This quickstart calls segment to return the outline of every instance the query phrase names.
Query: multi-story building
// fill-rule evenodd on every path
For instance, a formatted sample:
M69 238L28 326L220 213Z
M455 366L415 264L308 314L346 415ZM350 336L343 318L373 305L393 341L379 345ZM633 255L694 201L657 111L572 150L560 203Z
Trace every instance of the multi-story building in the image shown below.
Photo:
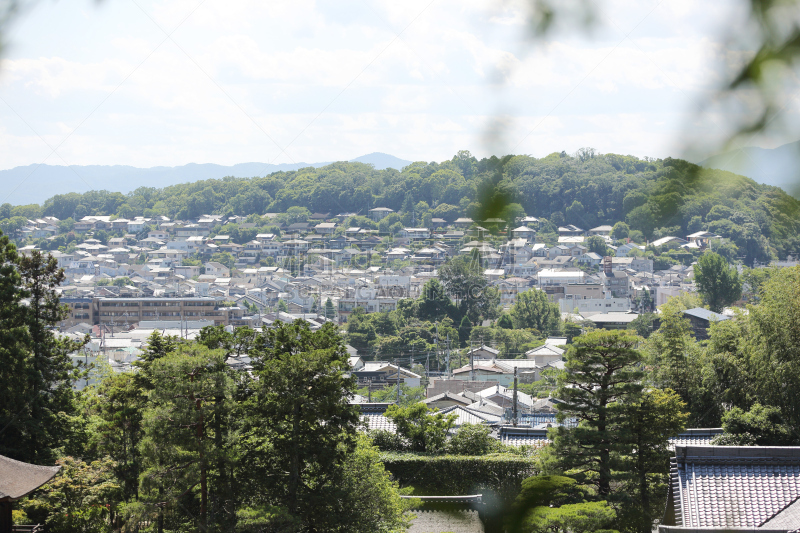
M85 323L91 325L95 324L96 320L96 309L91 298L61 298L60 303L69 309L69 314L66 319L58 323L62 329L66 329L81 323Z
M590 313L627 312L631 310L631 302L629 298L588 298L584 299L572 298L568 295L559 301L560 307L562 313L572 313L576 308L580 314L585 316Z
M218 308L217 302L214 298L198 297L170 298L95 298L93 303L96 315L96 323L112 325L130 325L143 321L173 321L200 320L213 321L215 325L239 325L243 318L243 311L237 307Z
M338 300L338 312L342 321L346 321L350 314L357 308L362 308L366 313L385 312L395 311L399 298L375 296L373 297L365 296L367 297L343 297Z

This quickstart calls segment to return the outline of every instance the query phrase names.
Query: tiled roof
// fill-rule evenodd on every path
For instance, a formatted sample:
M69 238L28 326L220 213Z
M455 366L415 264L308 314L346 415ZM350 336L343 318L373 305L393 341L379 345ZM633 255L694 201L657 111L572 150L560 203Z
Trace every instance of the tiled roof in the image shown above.
M522 427L504 426L500 428L499 437L502 444L516 447L525 446L533 446L540 447L550 443L549 442L546 429L535 429L527 427Z
M676 446L676 457L673 462L671 494L677 525L686 528L762 528L776 529L775 525L781 524L780 529L793 530L800 528L800 511L795 504L800 497L800 447L762 447Z
M448 531L456 533L482 533L484 530L478 511L472 510L466 510L454 511L449 509L440 511L424 510L416 510L412 513L416 516L412 521L407 533L427 533L435 531Z
M482 399L468 405L467 408L472 411L494 415L500 417L504 414L505 410L493 402L488 400Z
M800 521L800 500L794 500L796 501L786 507L763 524L761 527L771 529L778 529L790 531L796 530Z
M368 430L385 430L393 432L396 432L396 425L382 413L363 413L361 418Z
M422 401L422 403L429 404L434 403L440 401L447 401L447 400L459 403L463 405L469 405L473 401L461 395L447 391L445 392L431 397L426 399Z
M460 406L453 406L443 409L439 412L446 414L455 414L457 417L455 421L454 427L459 427L465 424L482 424L495 423L499 422L500 417L492 414L476 411Z
M668 438L670 448L674 449L674 447L678 445L683 446L689 446L710 445L713 438L723 433L722 428L699 428L695 429L688 429L674 437Z
M0 455L0 500L14 501L27 495L52 479L60 470L61 466L47 467L22 462Z

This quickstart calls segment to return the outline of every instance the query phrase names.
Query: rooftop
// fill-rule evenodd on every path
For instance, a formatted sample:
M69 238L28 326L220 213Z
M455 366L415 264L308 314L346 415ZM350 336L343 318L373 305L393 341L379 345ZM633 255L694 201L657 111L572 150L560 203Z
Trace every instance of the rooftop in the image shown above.
M752 528L790 531L800 528L800 447L680 446L676 446L676 456L673 461L671 486L667 520L674 518L675 525L686 528Z
M12 501L17 500L29 494L52 479L60 470L60 466L47 467L22 462L0 455L0 501Z

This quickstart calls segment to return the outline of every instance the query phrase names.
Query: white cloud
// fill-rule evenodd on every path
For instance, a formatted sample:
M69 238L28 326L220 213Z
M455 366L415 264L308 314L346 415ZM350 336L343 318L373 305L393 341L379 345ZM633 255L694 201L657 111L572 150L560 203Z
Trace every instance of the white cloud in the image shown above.
M88 4L87 17L71 18L76 8L63 4L40 4L13 36L19 43L0 64L0 96L54 147L70 135L58 153L71 164L181 165L189 162L318 161L350 158L377 150L410 159L441 160L464 148L481 155L508 149L538 155L585 146L640 155L668 155L688 108L721 80L719 63L740 64L747 53L730 51L722 44L717 30L734 0L706 5L688 0L656 1L613 0L602 5L602 23L591 38L560 30L547 41L531 41L527 34L528 0L410 0L406 2L346 0L332 4L310 0L243 1L232 4L218 0L140 0L141 10L131 3ZM42 142L8 110L0 111L5 127L0 134L0 153L5 167L41 161ZM159 28L175 34L153 52L166 37Z

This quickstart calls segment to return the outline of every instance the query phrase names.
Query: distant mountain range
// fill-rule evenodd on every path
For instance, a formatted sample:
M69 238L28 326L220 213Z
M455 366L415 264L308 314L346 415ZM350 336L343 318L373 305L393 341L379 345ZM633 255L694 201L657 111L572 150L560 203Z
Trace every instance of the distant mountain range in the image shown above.
M730 171L750 178L759 183L780 187L789 194L800 200L800 140L772 149L767 149L752 147L743 148L733 151L716 155L698 163L700 166Z
M139 187L154 187L161 188L171 185L209 179L216 179L228 176L241 177L263 176L277 171L290 171L310 166L323 167L331 162L285 164L243 163L231 166L192 163L176 167L162 167L140 168L122 165L105 166L99 165L72 166L30 165L0 171L1 203L10 203L15 205L40 204L55 195L73 192L83 193L92 190L107 190L127 193ZM374 165L377 170L393 168L400 170L412 162L391 155L376 152L350 160Z

